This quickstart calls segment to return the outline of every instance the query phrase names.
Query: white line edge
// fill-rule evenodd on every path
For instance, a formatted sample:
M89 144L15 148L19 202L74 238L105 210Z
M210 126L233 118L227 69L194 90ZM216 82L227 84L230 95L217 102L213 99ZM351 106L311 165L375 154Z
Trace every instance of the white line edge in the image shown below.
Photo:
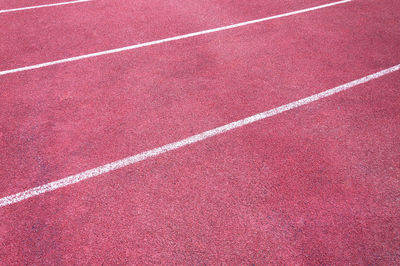
M47 4L35 6L31 6L19 8L10 9L0 10L0 14L3 13L15 12L20 11L32 9L42 8L46 7L50 7L64 5L79 3L84 2L88 2L93 0L75 0L77 1L61 2L62 3Z
M54 61L22 67L8 70L0 71L0 76L13 73L30 70L41 68L53 65L85 59L98 56L121 52L135 49L158 44L164 43L197 36L226 30L262 22L270 20L294 15L308 12L324 8L346 3L353 1L354 0L345 0L322 5L277 15L254 20L244 22L221 27L210 29L178 36L148 42L124 47L78 56L63 59Z
M23 192L8 196L0 199L0 207L14 204L38 195L77 183L90 178L98 176L159 155L206 139L232 130L287 111L313 102L346 90L353 87L394 72L400 70L400 64L342 85L322 92L261 113L233 122L172 143L150 150L95 168L40 186L32 188Z

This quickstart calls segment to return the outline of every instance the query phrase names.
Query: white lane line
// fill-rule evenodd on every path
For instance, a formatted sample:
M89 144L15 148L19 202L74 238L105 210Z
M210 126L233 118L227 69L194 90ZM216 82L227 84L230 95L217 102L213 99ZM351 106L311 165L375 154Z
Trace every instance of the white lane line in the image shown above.
M212 129L190 137L150 150L92 169L40 186L32 188L23 192L8 196L0 199L0 207L2 207L16 203L41 194L74 184L90 178L94 177L116 170L159 155L206 139L261 120L319 100L356 86L378 78L396 71L400 70L400 64L395 66L350 82L345 84L299 100L290 103L234 122Z
M99 56L131 50L144 47L178 40L197 36L226 30L266 21L270 20L294 15L298 14L312 11L345 3L353 1L351 0L345 0L343 1L335 2L300 10L286 13L269 17L244 22L216 28L172 37L129 46L89 54L67 58L59 60L38 64L8 70L0 71L0 75L4 75L22 71L24 71L41 68L53 65L85 59L93 57Z
M19 8L9 9L4 10L0 10L0 13L4 13L20 11L32 9L42 8L46 7L50 7L64 5L79 3L84 2L93 1L91 0L75 0L77 1L61 2L62 3L47 4L35 6L31 6Z

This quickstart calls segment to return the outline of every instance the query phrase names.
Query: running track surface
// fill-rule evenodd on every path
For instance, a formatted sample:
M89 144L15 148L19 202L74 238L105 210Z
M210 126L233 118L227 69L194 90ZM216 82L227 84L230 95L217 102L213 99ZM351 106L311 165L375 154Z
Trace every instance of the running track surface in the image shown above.
M400 264L400 72L397 71L340 93L292 110L91 179L0 208L0 264L64 264L371 264ZM400 3L396 0L355 0L348 3L224 31L108 55L0 76L0 198L4 197L179 140L306 97L400 64ZM333 2L318 0L194 1L125 1L95 0L88 2L0 14L0 71L161 39L289 12ZM57 1L0 1L0 10L56 3Z

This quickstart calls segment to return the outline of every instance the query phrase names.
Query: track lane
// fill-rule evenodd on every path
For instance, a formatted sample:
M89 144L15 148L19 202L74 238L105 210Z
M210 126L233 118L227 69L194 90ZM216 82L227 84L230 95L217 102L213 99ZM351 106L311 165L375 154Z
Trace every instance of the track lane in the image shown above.
M327 23L327 14L316 14L303 21L293 20L301 30L295 29L287 21L271 23L268 33L261 24L252 31L244 30L229 34L221 34L220 38L188 40L176 46L168 46L145 50L130 57L109 57L108 61L96 60L64 68L56 68L52 71L36 71L36 75L26 74L5 78L8 89L1 92L4 99L0 145L8 156L2 158L1 183L3 188L2 197L40 185L186 137L292 101L364 76L389 66L381 64L397 61L396 37L386 30L391 17L375 21L369 27L353 28L351 22L358 23L358 16L337 25L338 18L349 18L348 14L339 10L331 16L331 22ZM316 20L324 21L326 28L312 28ZM383 32L374 38L369 34L371 30ZM342 30L342 36L338 39L338 30ZM175 57L178 50L181 57ZM157 58L158 62L147 59Z
M215 28L202 31L194 32L187 34L175 36L158 40L137 44L104 51L77 56L65 58L64 59L26 66L19 68L11 69L0 72L0 75L5 75L19 72L23 71L27 71L51 66L59 64L70 63L76 61L83 60L94 57L103 56L111 54L124 52L142 48L155 45L159 45L165 43L182 40L182 39L191 38L207 34L210 34L222 31L229 30L254 24L261 23L271 20L278 19L290 16L311 12L317 10L351 2L353 0L343 0L341 1L323 5L316 6L309 8L281 14L273 16L258 19Z
M22 8L24 7L34 5L32 6L48 4L53 4L61 2L65 2L61 0L0 0L0 9L7 9Z
M35 64L132 45L227 25L302 9L317 5L329 3L336 1L309 0L298 3L291 1L253 1L245 7L240 4L233 5L228 1L204 1L200 4L195 1L182 1L168 2L155 0L149 1L124 1L123 3L106 0L100 0L77 6L71 6L56 10L38 10L23 15L10 13L3 19L7 19L8 23L0 25L1 48L4 60L0 61L0 69L5 70ZM45 29L46 34L42 34Z
M36 263L86 263L90 264L135 262L146 263L196 264L216 262L234 264L269 263L319 264L398 264L400 218L398 200L400 165L399 111L400 101L396 84L400 81L400 73L395 73L309 105L196 144L108 174L95 180L91 180L69 189L65 189L0 210L2 248L0 254L3 262Z
M388 75L400 70L400 64L397 65L342 85L292 102L230 123L189 137L175 142L171 143L134 155L73 175L39 186L30 189L19 193L2 198L0 198L0 207L3 207L21 202L30 198L81 182L85 180L99 176L106 173L130 166L141 161L190 145L227 132L274 116L287 111L298 108L311 103L347 90L383 76Z
M76 1L62 2L54 3L50 3L39 5L32 5L18 8L6 9L0 9L0 14L8 13L13 12L22 12L28 10L43 8L56 7L73 4L83 3L84 2L88 2L92 0L74 0Z
M302 109L289 112L186 149L179 150L99 178L0 210L0 261L11 264L112 263L209 263L217 261L240 264L273 262L307 264L398 264L400 223L398 198L400 169L399 108L398 84L400 76L396 73ZM0 105L0 149L8 156L1 163L12 177L1 181L0 187L10 190L52 180L64 169L66 174L121 157L121 153L129 154L167 142L255 112L259 109L284 103L291 98L329 88L398 63L398 34L395 30L398 13L392 1L383 1L385 9L373 1L362 1L362 9L334 13L331 19L324 14L310 17L308 21L294 20L296 25L271 24L267 35L278 42L265 44L264 28L221 38L145 52L139 56L91 62L2 80L7 88L0 92L4 105ZM143 109L141 117L133 118L127 114ZM35 173L34 179L24 180L25 173ZM155 132L154 121L164 121ZM148 62L157 53L159 63ZM244 44L251 49L245 51L237 48ZM176 49L184 56L176 59ZM141 72L131 62L139 63Z

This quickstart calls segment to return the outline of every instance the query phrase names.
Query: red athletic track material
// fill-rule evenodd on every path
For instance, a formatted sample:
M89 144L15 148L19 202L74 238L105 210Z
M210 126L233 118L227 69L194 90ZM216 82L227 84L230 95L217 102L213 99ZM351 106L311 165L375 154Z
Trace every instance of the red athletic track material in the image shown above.
M62 1L58 0L0 0L0 10L12 9L17 8L21 8L29 6L36 6L46 4L52 4L62 2L64 1L60 0ZM69 0L65 0L67 1Z
M131 45L198 31L279 14L333 2L332 0L304 0L299 3L290 0L272 1L267 2L260 0L248 2L233 3L229 0L218 1L214 0L198 1L168 1L158 0L136 1L121 1L97 0L90 2L55 8L44 8L33 11L7 13L2 15L2 19L7 19L8 23L0 24L0 46L4 60L0 60L0 69L3 70L90 53ZM35 21L34 27L31 21Z
M400 74L396 73L344 93L191 146L79 184L0 209L0 261L7 263L53 264L146 263L210 264L224 262L229 264L258 263L341 264L345 263L380 264L399 263L400 241L399 237L400 101L398 90ZM177 140L333 87L400 63L400 34L394 30L400 20L400 6L396 1L380 1L356 1L342 6L162 45L1 77L0 133L0 189L2 197ZM299 9L326 2L306 1L286 7L282 2L271 3L271 14L265 1L254 1L247 11L224 2L219 9L213 0L206 3L185 2L180 14L161 15L176 6L159 8L161 1L141 2L143 16L123 20L129 2L99 1L93 4L30 13L7 15L11 25L1 25L1 40L5 39L3 28L11 35L0 47L10 59L0 62L2 70L132 44L134 36L143 42ZM32 45L42 46L42 51L25 49L13 34L13 28ZM73 31L63 32L69 14L78 14L92 9L88 16L71 17ZM107 23L93 15L103 7L116 11L99 13L110 18L110 28L103 28ZM27 26L26 33L17 21L30 21L37 15L45 22ZM47 25L59 34L38 34ZM99 36L85 36L82 32L97 33L93 28L101 29Z
M0 143L6 156L0 158L1 164L0 175L14 177L0 179L0 184L3 188L2 197L40 185L195 134L342 84L397 64L400 52L393 43L400 42L400 36L393 35L391 17L379 19L379 5L374 1L375 13L356 15L360 5L342 6L302 15L269 22L167 44L40 69L4 76L1 81L5 88L0 94L3 100L0 111L2 137ZM369 26L357 27L360 20L373 21ZM380 33L371 36L370 31Z
M400 220L398 211L399 183L399 116L400 100L396 84L400 79L398 73L320 102L191 146L103 176L99 178L0 210L3 242L2 260L35 263L99 264L105 262L112 263L182 263L195 264L224 262L228 264L275 263L294 264L392 264L398 261Z

